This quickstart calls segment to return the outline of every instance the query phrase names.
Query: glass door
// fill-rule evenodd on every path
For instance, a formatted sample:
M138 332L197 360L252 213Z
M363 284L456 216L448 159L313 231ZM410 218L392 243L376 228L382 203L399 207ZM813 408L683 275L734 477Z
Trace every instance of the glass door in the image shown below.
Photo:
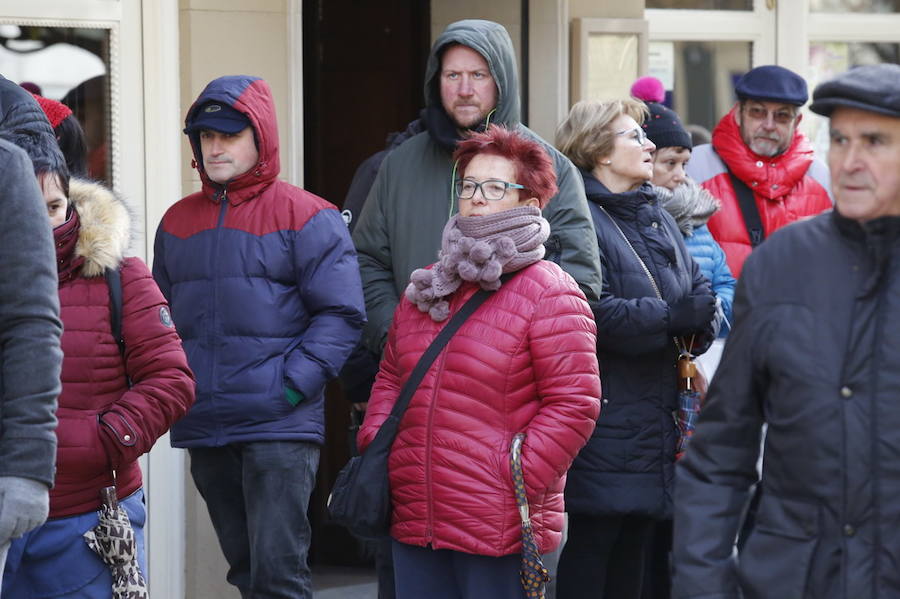
M646 0L646 17L649 23L649 74L662 79L667 91L667 101L686 121L710 128L725 114L735 100L733 82L752 66L774 63L793 70L806 78L811 93L817 84L853 66L883 62L900 63L900 0L811 0L807 2L766 0ZM820 157L827 151L828 138L823 119L805 109L801 129L811 139Z
M731 107L735 100L733 89L735 81L755 64L773 63L775 56L775 11L763 0L647 0L645 15L649 23L649 73L662 81L666 90L666 102L679 113L686 125L692 125L692 131L698 143L702 142L718 121Z

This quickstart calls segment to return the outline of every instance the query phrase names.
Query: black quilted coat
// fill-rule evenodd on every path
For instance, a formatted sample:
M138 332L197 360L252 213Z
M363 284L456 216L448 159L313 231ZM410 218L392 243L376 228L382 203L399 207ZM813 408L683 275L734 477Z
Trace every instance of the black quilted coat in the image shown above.
M632 192L613 194L588 172L582 172L599 245L604 276L602 297L593 307L597 328L597 346L603 393L603 403L597 427L569 470L565 496L567 512L591 515L615 515L632 514L660 518L671 517L673 469L677 429L673 417L677 399L676 344L667 333L670 305L689 294L710 294L709 285L685 247L681 233L671 216L661 207L649 183ZM653 276L664 299L658 299L643 268L611 219L615 220ZM700 341L705 347L712 333L711 327Z

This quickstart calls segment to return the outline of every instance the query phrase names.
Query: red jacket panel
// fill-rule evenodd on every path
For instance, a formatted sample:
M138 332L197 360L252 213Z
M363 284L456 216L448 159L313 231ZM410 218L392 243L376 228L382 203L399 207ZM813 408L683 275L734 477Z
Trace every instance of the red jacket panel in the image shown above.
M498 557L521 551L520 524L509 467L509 449L514 434L524 431L527 436L523 448L523 468L536 538L542 552L552 551L560 543L563 520L563 492L567 468L593 431L600 408L600 383L596 351L596 326L589 306L574 280L552 262L541 261L522 270L495 293L461 327L423 378L404 416L390 456L389 469L393 503L391 536L403 543ZM435 322L404 298L398 306L358 440L363 451L385 420L416 363L444 324ZM473 284L461 286L450 302L452 316L477 289Z
M736 278L740 276L744 260L750 254L752 247L737 197L725 165L752 190L766 237L778 229L802 218L820 213L833 207L828 191L827 168L814 158L811 145L801 132L796 131L790 146L783 154L773 157L766 157L755 154L743 141L732 109L717 125L713 132L712 146L700 146L696 148L688 169L690 176L721 201L722 206L708 222L708 228L725 253L730 270Z
M194 398L194 381L164 299L145 264L138 258L121 258L122 243L104 229L121 215L113 204L98 206L98 202L115 202L110 192L96 185L73 181L71 195L81 221L78 243L70 255L60 257L61 282L59 287L63 333L62 393L59 397L57 471L50 497L50 518L86 513L100 507L100 489L113 484L114 470L119 497L130 495L142 485L141 472L137 461L187 410ZM89 276L106 266L119 264L122 284L122 334L125 344L124 360L111 331L109 288L103 275ZM74 272L64 267L72 263L80 264Z

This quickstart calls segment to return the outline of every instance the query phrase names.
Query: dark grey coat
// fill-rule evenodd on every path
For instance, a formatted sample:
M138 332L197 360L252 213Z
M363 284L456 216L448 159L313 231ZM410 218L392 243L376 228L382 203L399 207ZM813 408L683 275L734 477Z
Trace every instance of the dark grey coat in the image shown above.
M490 123L504 125L538 141L544 146L554 163L559 191L542 211L552 227L545 258L556 262L575 279L590 301L599 298L601 278L597 247L581 179L570 161L520 122L519 90L514 48L507 32L500 24L482 20L464 20L450 25L435 41L427 64L425 89L427 130L404 142L384 159L353 233L365 295L368 323L364 329L363 340L375 354L380 354L397 304L413 270L429 265L437 259L443 229L447 221L457 210L457 202L452 191L455 174L452 153L460 135L442 108L439 89L440 56L447 45L459 43L474 49L486 59L498 88L497 108L489 117Z
M53 238L45 205L28 158L22 150L0 138L0 285L0 415L0 476L13 476L35 479L50 486L53 482L56 456L55 415L57 397L61 389L60 378L62 355L60 348L61 324L59 316L56 263Z
M677 468L674 556L676 598L707 598L874 599L900 596L900 317L900 218L874 220L865 229L834 212L796 223L775 233L749 256L739 281L734 309L735 323L686 457ZM734 541L751 488L757 477L761 424L766 423L761 499L755 524L738 558L733 557Z

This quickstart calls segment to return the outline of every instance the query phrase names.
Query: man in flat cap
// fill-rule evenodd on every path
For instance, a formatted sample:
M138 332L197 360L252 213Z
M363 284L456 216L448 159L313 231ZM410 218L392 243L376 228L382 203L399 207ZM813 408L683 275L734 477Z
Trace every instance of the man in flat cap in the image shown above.
M733 308L736 320L686 457L678 463L675 488L674 597L711 599L812 598L870 599L900 596L900 321L900 175L900 65L859 66L816 88L810 110L830 118L830 147L828 158L836 210L794 224L774 234L747 259ZM757 517L738 553L734 548L744 509L758 478L756 464L760 451L760 428L767 423Z
M187 112L185 125L203 188L174 204L165 214L156 235L153 274L172 308L172 315L197 381L196 401L186 416L171 428L172 445L189 449L192 478L205 501L221 547L229 565L227 581L238 588L242 598L303 599L313 597L307 556L311 535L307 512L325 433L323 391L327 381L335 377L358 340L366 316L355 251L340 212L327 201L279 179L279 143L273 95L266 81L252 76L224 76L210 82Z
M695 147L686 173L721 201L723 206L708 222L709 229L725 252L729 267L735 278L740 276L744 261L751 251L776 230L803 217L819 213L832 207L828 189L828 172L824 164L813 157L813 148L797 127L801 120L800 109L808 99L807 84L798 74L777 65L765 65L749 70L734 86L738 101L713 130L712 143Z

